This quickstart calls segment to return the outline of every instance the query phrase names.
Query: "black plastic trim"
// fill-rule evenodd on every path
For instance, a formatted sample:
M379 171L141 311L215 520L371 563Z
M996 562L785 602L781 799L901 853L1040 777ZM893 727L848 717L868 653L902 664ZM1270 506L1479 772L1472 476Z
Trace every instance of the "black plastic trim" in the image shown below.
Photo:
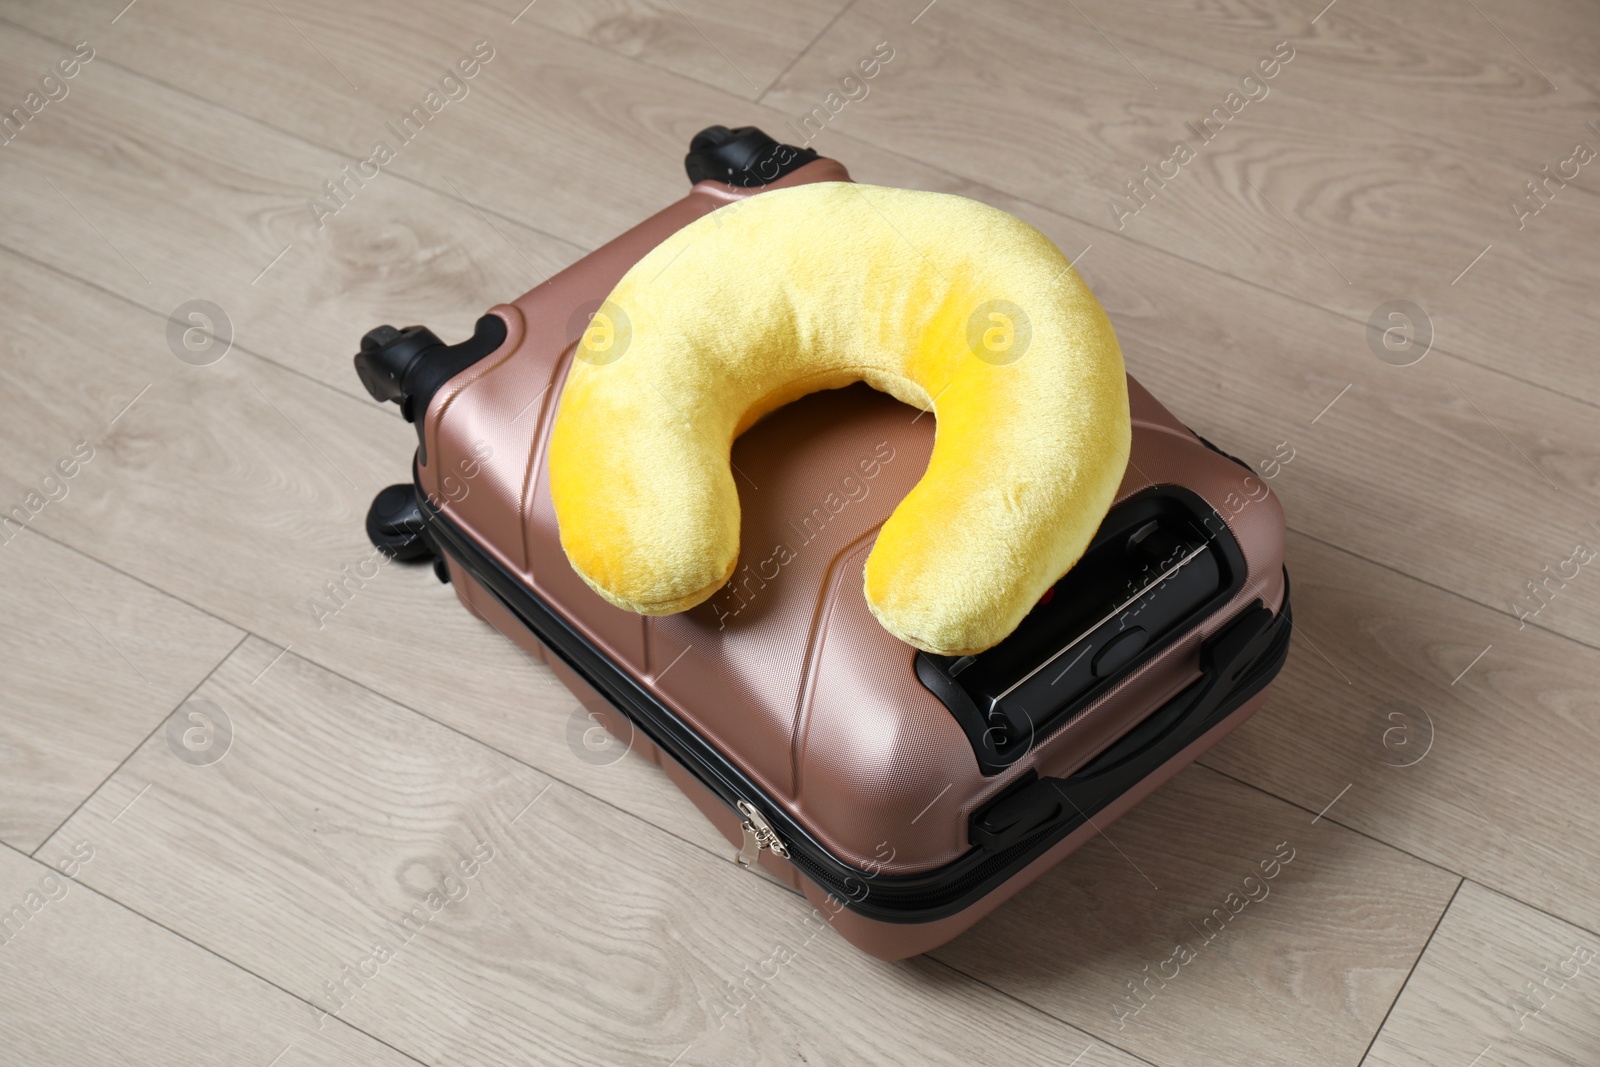
M1184 486L1164 484L1145 488L1112 509L1086 552L1098 546L1107 536L1107 529L1120 531L1158 513L1165 502L1174 502L1188 512L1197 535L1217 548L1226 580L1217 593L1144 647L1130 661L1069 702L1065 703L1032 729L1026 742L1004 751L996 746L995 730L971 695L940 665L950 659L919 652L914 656L917 679L946 706L966 734L981 772L989 777L1006 771L1044 739L1057 731L1192 629L1200 621L1226 605L1243 586L1248 568L1241 549L1223 520L1203 498Z
M723 126L712 126L703 130L692 139L689 152L685 158L685 170L692 184L707 180L716 180L736 187L753 188L767 185L804 165L820 158L815 150L780 143L757 127L728 128Z
M1243 460L1219 447L1189 427L1184 427L1206 448L1216 454L1234 463L1244 469L1252 475L1258 476L1256 470Z
M425 529L427 522L419 508L411 485L400 483L386 487L377 494L369 508L365 523L368 536L373 545L390 558L403 562L420 562L435 558L435 552L427 539Z
M787 847L790 863L852 911L879 922L920 923L948 917L969 907L1050 848L1265 687L1279 671L1287 655L1291 627L1286 572L1284 603L1272 624L1270 642L1258 658L1234 676L1232 689L1213 703L1201 721L1168 730L1144 757L1121 760L1110 772L1050 780L1067 784L1075 818L1056 821L999 851L976 847L959 859L931 871L907 875L889 875L858 869L839 860L704 738L676 718L673 711L591 645L583 635L459 529L415 485L434 542L487 589L565 663L606 698L646 736L731 807L740 799L755 803ZM1207 678L1202 678L1154 713L1194 703Z
M434 394L452 378L502 346L507 336L506 322L497 315L485 314L477 320L472 337L449 347L424 326L409 326L399 330L387 325L374 328L364 336L354 362L359 378L375 400L397 402L403 417L417 427L420 461L426 465L425 413Z

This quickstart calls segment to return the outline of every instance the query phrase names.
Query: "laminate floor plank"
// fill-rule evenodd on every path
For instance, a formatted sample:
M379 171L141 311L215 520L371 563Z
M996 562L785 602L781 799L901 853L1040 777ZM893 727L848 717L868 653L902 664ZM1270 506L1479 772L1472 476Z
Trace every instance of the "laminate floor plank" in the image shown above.
M1600 738L1600 652L1532 626L1520 629L1515 622L1304 537L1290 536L1297 642L1264 710L1204 757L1205 764L1239 778L1362 832L1591 930L1600 931L1600 787L1590 769Z
M26 853L35 850L244 636L241 631L88 558L0 517L0 720L0 841ZM77 439L50 442L67 466L39 468L35 490L45 509L74 506L73 483L101 456L103 426Z
M575 37L650 65L703 82L742 97L757 99L820 32L847 6L850 0L762 0L742 3L724 0L542 0L529 6L519 20Z
M360 76L356 93L324 66L312 79L294 74L313 53L272 9L240 4L165 7L142 0L139 20L130 17L103 37L99 52L105 61L338 154L288 188L284 211L312 219L306 201L319 195L331 206L322 182L341 177L340 167L370 159L380 141L394 152L371 189L397 174L587 249L596 247L684 193L683 159L692 135L705 126L769 112L734 94L668 73L600 46L534 25L531 12L514 26L500 7L473 0L446 8L421 6L404 11L370 0L322 8L316 15L346 65ZM71 4L14 8L8 16L41 37L41 60L98 28L98 10ZM487 46L465 93L419 125L403 121L481 41ZM367 197L358 188L351 208Z
M188 366L168 351L159 316L0 252L23 314L8 337L11 392L0 404L0 499L20 499L84 427L105 427L94 438L97 454L72 481L70 496L40 511L31 527L74 546L92 544L96 556L239 628L204 618L189 656L215 645L214 628L227 632L227 644L154 706L144 696L97 728L132 719L142 726L118 751L71 768L61 739L30 739L41 710L16 719L19 769L56 755L18 781L17 789L58 768L75 805L247 629L324 664L709 847L711 830L691 804L655 777L630 775L616 765L624 752L594 752L582 740L592 723L576 699L548 673L467 612L428 567L381 562L366 537L363 518L374 493L403 475L415 440L413 429L371 401L357 401L238 349L209 367ZM139 620L120 621L122 596L113 585L104 604L94 606L93 575L119 576L98 565L61 587L127 651L167 690L185 656L174 649L155 654L156 633L129 633ZM85 703L68 721L81 720L127 689L86 690L126 664L96 651L95 669L81 668L55 700ZM43 578L33 577L6 594L50 611ZM84 624L63 606L39 640L58 628L77 635ZM112 355L97 339L108 336L143 338ZM70 803L37 830L46 833L72 810ZM145 608L145 618L163 621L176 609ZM11 819L43 818L18 807ZM106 417L128 407L112 426Z
M1278 0L1231 0L1175 5L1147 1L1090 0L1079 4L1084 17L1107 36L1096 39L1109 56L1108 37L1164 87L1174 77L1180 86L1208 75L1221 92L1257 71L1262 42L1296 41L1291 76L1273 80L1266 94L1280 93L1420 133L1448 131L1452 142L1495 159L1522 159L1536 173L1553 147L1569 148L1571 139L1583 139L1600 90L1590 58L1600 43L1600 23L1585 0L1550 0L1534 10L1502 0L1460 6L1447 0L1419 0L1402 6L1367 0L1343 0L1321 9ZM1196 120L1210 107L1193 100Z
M1600 994L1593 979L1600 962L1600 939L1590 930L1574 927L1468 881L1460 888L1365 1062L1373 1067L1419 1067L1441 1063L1475 1063L1480 1067L1568 1067L1600 1060Z
M350 160L117 68L99 51L68 82L68 95L43 109L0 154L0 177L9 209L0 215L0 244L173 318L172 340L159 320L142 336L159 344L194 344L189 359L201 364L222 349L204 350L202 330L229 339L355 396L366 397L349 364L363 333L381 322L423 322L451 341L467 335L491 293L516 294L577 258L581 250L505 219L493 221L442 184L442 195L382 173L364 182L341 171ZM68 50L26 32L8 29L0 34L0 91L18 98ZM348 196L336 202L321 191L329 181L343 182ZM340 205L337 214L312 212L311 200Z
M418 1062L336 1020L318 1020L308 1004L82 886L62 872L70 869L84 882L95 865L115 858L119 826L107 824L98 838L61 838L55 862L48 866L0 845L0 900L6 924L0 934L0 1043L7 1064L17 1067L159 1064L175 1067L210 1067L219 1063L281 1067L400 1067Z
M965 935L932 955L952 966L1157 1064L1355 1065L1360 1061L1459 881L1457 877L1203 768L1191 768Z
M1132 1067L1134 1058L929 960L891 966L868 959L832 934L801 898L290 654L262 675L280 650L251 638L202 686L194 699L210 701L232 723L232 747L204 766L178 760L163 741L152 738L40 853L48 861L80 839L106 842L79 876L89 884L290 991L310 1004L430 1063L697 1064L871 1061L877 1063L1065 1062ZM143 799L112 826L126 795L149 785Z
M1579 78L1559 93L1512 93L1542 139L1498 152L1457 136L1454 126L1481 126L1471 95L1452 91L1453 81L1384 89L1382 79L1298 82L1302 54L1339 56L1349 45L1324 49L1316 26L1285 37L1281 23L1241 18L1234 27L1242 51L1216 69L1185 60L1159 68L1144 51L1147 72L1079 10L1040 2L987 7L943 3L912 27L895 0L862 0L847 11L766 96L766 102L792 115L807 113L838 71L883 38L900 49L866 96L831 117L817 147L828 150L835 132L885 147L1364 323L1386 302L1405 299L1421 307L1429 335L1449 351L1594 403L1600 400L1600 376L1583 353L1594 328L1596 265L1588 235L1600 228L1600 198L1593 167L1573 161L1537 216L1521 219L1508 206L1541 171L1569 158L1578 142L1600 147L1600 131L1590 127L1597 97ZM1140 43L1181 56L1196 54L1186 30L1208 20L1118 10L1105 17L1140 27ZM1383 36L1396 15L1343 3L1327 16L1343 35ZM1411 124L1389 121L1413 98L1431 96L1456 105L1460 118L1450 125L1427 113ZM1239 90L1239 55L1277 65L1275 76L1254 89ZM1600 31L1592 6L1557 8L1581 40ZM1199 128L1213 107L1225 109L1209 129ZM1557 122L1546 118L1547 100L1565 112ZM1474 49L1500 39L1474 32Z

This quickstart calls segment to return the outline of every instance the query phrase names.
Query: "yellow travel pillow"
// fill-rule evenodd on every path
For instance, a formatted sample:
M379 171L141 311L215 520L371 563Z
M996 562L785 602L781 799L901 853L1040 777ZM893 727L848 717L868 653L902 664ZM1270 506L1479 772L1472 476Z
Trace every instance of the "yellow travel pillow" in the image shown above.
M549 457L550 486L564 550L579 575L607 601L651 616L685 611L712 596L736 570L741 503L730 467L731 443L760 417L805 394L863 381L937 417L936 440L926 472L883 525L865 565L865 595L872 612L891 633L919 649L947 655L971 654L995 645L1014 629L1047 589L1079 559L1112 503L1127 462L1131 433L1124 366L1112 327L1100 305L1057 248L1033 227L995 208L951 195L829 181L769 191L718 209L676 232L628 271L591 321L578 346L553 426Z

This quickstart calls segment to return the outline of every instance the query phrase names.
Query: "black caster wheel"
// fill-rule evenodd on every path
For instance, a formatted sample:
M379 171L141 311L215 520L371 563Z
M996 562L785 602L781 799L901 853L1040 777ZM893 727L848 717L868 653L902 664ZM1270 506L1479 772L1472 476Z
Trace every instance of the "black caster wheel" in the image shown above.
M443 342L425 326L410 326L400 329L390 325L381 325L363 336L355 364L359 378L372 397L381 402L393 401L405 407L405 375L416 359L430 350L443 348ZM406 412L409 422L412 413Z
M814 150L781 144L760 129L752 126L732 129L722 126L712 126L703 130L692 139L684 167L691 182L714 180L738 187L757 187L768 184L803 165L819 158Z
M353 363L361 381L374 400L397 403L404 418L417 426L420 462L427 463L423 416L432 397L448 380L500 347L508 336L504 319L490 313L479 318L472 337L455 345L446 345L428 328L415 325L402 328L382 324L365 334Z
M404 562L421 562L435 558L436 554L424 534L426 523L412 486L408 484L394 484L380 491L374 499L366 518L366 528L369 538L378 549L393 559Z

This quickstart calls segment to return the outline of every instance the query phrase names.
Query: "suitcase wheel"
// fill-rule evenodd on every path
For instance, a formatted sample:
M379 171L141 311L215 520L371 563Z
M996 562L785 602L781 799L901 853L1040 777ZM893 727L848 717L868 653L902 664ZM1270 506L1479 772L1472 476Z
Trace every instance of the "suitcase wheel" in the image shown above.
M353 362L359 378L374 400L398 403L403 417L416 425L419 443L418 462L427 465L426 439L421 419L434 395L447 381L503 345L508 334L504 318L488 313L477 320L472 338L448 347L429 329L416 325L399 328L384 324L365 333Z
M403 483L388 486L379 492L373 500L366 517L366 530L373 545L393 559L404 562L423 562L435 558L436 554L423 533L426 521L420 509L413 486Z
M748 188L766 185L803 165L819 158L815 150L781 144L757 127L728 128L723 126L712 126L703 130L692 139L684 167L691 182L714 180L738 187Z

